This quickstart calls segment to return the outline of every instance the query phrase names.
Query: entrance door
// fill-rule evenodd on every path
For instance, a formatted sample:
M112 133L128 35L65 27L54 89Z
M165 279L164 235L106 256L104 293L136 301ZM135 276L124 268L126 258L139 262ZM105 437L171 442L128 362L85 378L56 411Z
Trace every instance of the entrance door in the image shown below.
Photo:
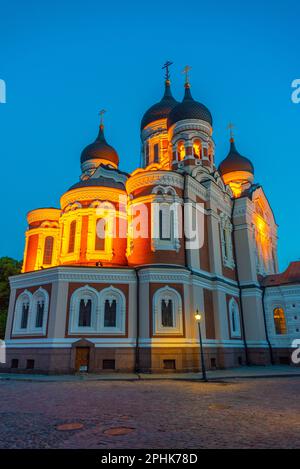
M83 372L88 372L89 364L89 351L90 351L89 347L79 347L77 348L76 349L76 361L75 363L76 371Z

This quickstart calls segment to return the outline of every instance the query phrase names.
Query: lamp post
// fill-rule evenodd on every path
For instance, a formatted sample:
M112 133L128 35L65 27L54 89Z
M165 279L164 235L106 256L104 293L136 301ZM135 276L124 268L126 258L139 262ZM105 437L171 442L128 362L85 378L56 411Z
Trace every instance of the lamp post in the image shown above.
M205 365L204 355L202 339L201 328L201 323L202 317L197 308L195 315L195 320L197 321L198 325L199 335L200 349L200 353L202 372L202 378L204 382L208 382Z

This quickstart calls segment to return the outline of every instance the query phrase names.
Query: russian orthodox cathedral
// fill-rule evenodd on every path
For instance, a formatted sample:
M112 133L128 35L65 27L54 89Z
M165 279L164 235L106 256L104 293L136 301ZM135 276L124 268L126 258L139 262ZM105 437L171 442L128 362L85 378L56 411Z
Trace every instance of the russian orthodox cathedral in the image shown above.
M208 108L192 96L187 68L183 99L179 102L172 96L168 67L163 98L147 110L141 120L142 166L129 174L119 169L119 156L115 148L107 142L102 117L97 138L81 152L81 178L61 196L59 208L40 208L28 212L23 269L21 274L10 279L11 293L6 332L7 361L2 370L56 373L116 371L131 372L196 371L200 369L198 329L194 313L201 312L201 329L206 367L211 369L255 364L286 363L290 361L293 340L299 338L300 320L300 262L293 262L284 273L278 273L277 250L277 227L273 212L261 185L256 182L252 161L240 153L232 134L227 156L217 166L213 136L213 118Z

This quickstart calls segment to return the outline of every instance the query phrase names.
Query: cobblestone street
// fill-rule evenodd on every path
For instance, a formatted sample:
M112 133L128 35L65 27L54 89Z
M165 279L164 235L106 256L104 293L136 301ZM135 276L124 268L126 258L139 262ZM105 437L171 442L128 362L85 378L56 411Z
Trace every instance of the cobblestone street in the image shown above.
M300 448L300 414L299 409L300 379L296 377L245 380L210 383L168 381L112 382L99 382L55 383L0 381L0 448L191 448ZM65 424L76 424L73 430Z

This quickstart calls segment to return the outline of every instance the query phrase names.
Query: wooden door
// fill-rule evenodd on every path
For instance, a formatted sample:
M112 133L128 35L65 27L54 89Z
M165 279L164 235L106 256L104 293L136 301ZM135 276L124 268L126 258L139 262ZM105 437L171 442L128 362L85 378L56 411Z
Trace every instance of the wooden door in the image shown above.
M88 372L89 366L89 348L87 347L80 347L76 348L76 361L75 363L76 371L87 372Z

